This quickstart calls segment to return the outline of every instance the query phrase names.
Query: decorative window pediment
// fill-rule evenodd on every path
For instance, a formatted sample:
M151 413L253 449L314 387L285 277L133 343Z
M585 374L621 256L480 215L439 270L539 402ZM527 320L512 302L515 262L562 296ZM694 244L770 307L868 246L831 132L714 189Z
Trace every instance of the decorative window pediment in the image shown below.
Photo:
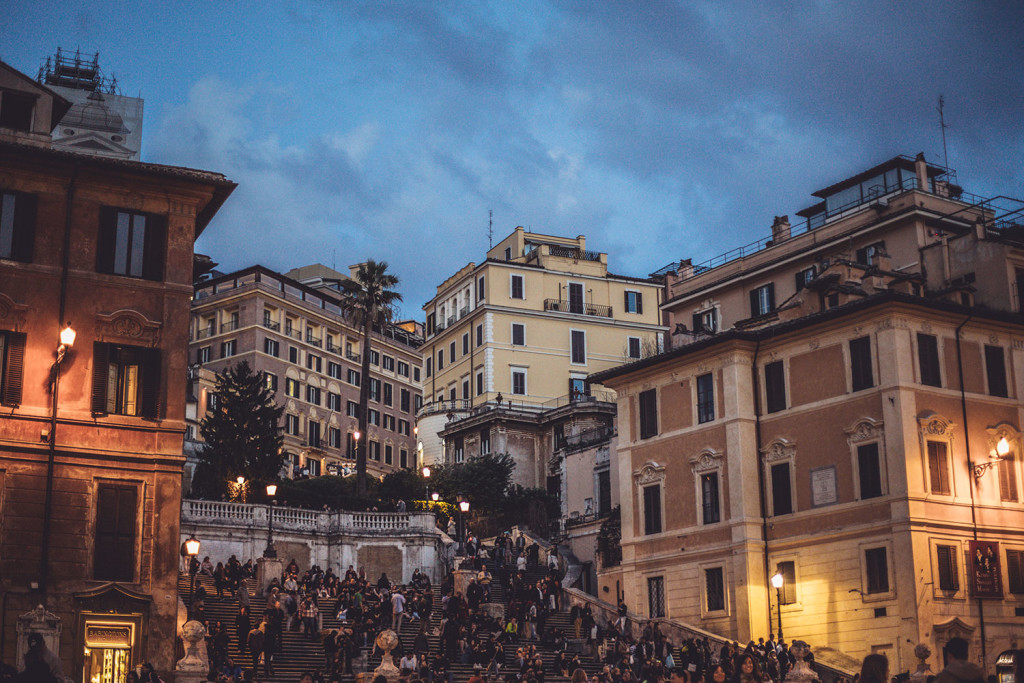
M692 470L694 474L700 474L722 469L723 461L723 454L710 449L706 449L690 460Z
M97 318L100 322L100 341L111 342L119 341L131 343L133 345L155 347L159 345L162 324L157 321L153 321L137 311L128 309L122 309L109 314L98 314Z
M783 438L778 438L768 443L762 450L766 462L774 462L783 460L792 459L795 455L795 443Z
M996 452L997 445L1000 439L1004 438L1012 445L1021 438L1022 433L1009 423L1003 422L986 430L989 450L992 454Z
M919 427L922 436L941 439L952 440L955 423L948 419L938 414L931 411L927 411L918 417Z
M853 444L878 439L883 435L883 422L869 417L864 417L857 421L849 428L845 430L848 436L848 443Z
M640 469L636 470L633 474L636 485L640 487L655 484L659 484L663 482L665 478L665 466L652 461L647 461Z
M4 293L0 292L0 327L20 332L25 324L28 309L27 305L19 304Z

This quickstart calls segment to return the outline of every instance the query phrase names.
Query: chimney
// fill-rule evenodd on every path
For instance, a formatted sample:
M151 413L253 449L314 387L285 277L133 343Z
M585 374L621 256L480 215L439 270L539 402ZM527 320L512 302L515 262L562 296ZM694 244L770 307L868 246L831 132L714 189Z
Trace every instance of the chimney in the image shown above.
M917 154L915 161L915 171L917 178L918 189L924 191L928 191L927 166L923 152Z
M791 234L791 226L787 215L775 216L772 226L772 240L773 244L777 244L790 238Z
M676 272L679 279L684 280L694 275L694 269L692 265L692 259L681 259Z

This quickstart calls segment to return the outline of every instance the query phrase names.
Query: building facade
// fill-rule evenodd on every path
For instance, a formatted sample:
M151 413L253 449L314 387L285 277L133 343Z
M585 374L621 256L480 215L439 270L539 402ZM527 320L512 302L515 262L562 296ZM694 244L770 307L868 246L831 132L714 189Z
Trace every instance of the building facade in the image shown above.
M362 345L361 331L343 314L342 297L336 283L347 276L320 265L302 267L282 276L259 265L198 283L192 307L189 358L195 369L193 391L197 407L196 424L216 404L215 373L244 360L256 371L264 372L283 407L284 448L291 458L288 476L345 475L355 470L355 447L366 448L368 474L375 476L416 466L414 424L416 410L422 400L420 337L394 325L374 334L371 346L371 385L367 433L356 440Z
M550 449L541 448L534 427L507 427L513 423L480 421L480 415L501 407L500 415L522 417L533 423L539 414L578 402L606 398L586 379L590 373L656 352L664 328L659 326L660 287L652 280L610 274L607 254L587 250L585 237L565 238L527 232L520 227L490 250L483 264L468 264L438 287L436 296L425 305L426 339L424 346L424 406L417 416L424 463L458 462L472 451L471 441L481 441L513 455L517 463L515 481L525 486L544 486ZM479 436L484 428L495 430L487 439Z
M128 669L149 660L162 672L173 670L178 605L177 588L188 314L194 242L236 186L219 173L82 155L50 148L48 135L69 104L47 88L0 62L0 404L0 591L4 596L0 628L0 656L5 664L20 665L27 633L18 629L19 617L38 607L48 646L61 657L65 674L78 681L120 680ZM77 333L72 340L59 334L67 326Z
M776 632L810 642L819 660L853 671L866 653L885 652L895 672L914 667L913 647L922 642L932 647L932 670L941 670L940 647L954 635L971 639L973 656L991 666L1000 650L1017 646L1024 607L1024 512L1020 474L1024 331L1016 292L1024 261L1024 230L1007 220L1024 206L1015 200L986 200L962 192L947 170L929 164L901 156L816 193L821 201L801 213L807 224L796 228L779 216L769 238L696 266L685 260L664 270L672 349L659 356L592 376L619 393L618 483L622 502L621 561L603 564L599 579L604 588L620 584L628 605L641 614L673 618L742 641ZM777 573L783 580L778 591L768 581Z

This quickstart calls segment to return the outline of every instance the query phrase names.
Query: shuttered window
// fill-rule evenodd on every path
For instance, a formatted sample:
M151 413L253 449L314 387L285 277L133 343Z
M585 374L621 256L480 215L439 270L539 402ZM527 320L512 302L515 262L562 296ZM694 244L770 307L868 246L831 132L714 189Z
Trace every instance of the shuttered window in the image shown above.
M932 335L917 333L919 365L921 383L932 386L941 387L941 382L937 338Z
M35 230L37 201L35 196L21 193L0 190L0 258L24 262L32 262Z
M1018 550L1006 550L1008 585L1009 592L1013 594L1024 594L1024 551Z
M772 506L773 515L783 515L792 513L793 509L792 502L790 471L790 464L786 462L771 465Z
M92 409L93 414L114 414L158 418L162 407L160 403L160 378L161 356L159 349L152 349L95 342L93 352L93 374Z
M136 526L138 489L132 486L100 484L97 488L97 507L94 549L94 580L133 582L135 576Z
M766 413L772 413L786 409L786 394L784 366L783 361L776 361L766 365L764 369L766 402Z
M166 244L166 217L106 207L100 209L100 223L97 244L97 271L100 272L159 281L163 279L164 263Z
M0 404L7 406L20 406L22 399L24 368L24 354L27 336L23 333L9 332L0 332Z
M937 494L950 495L947 444L943 442L927 441L927 451L931 492Z
M850 352L852 376L852 390L857 391L873 387L874 385L871 353L870 338L866 336L851 340L849 344Z
M1008 397L1004 352L1003 347L985 345L985 351L986 369L990 395L1000 397Z
M998 470L1000 493L1001 500L1005 502L1018 502L1017 469L1014 452L1008 452L998 464Z
M937 548L938 581L940 589L944 591L959 591L959 582L956 550L956 546L940 545Z
M781 604L792 604L796 602L796 587L795 564L792 560L778 563L778 571L783 575L783 585L780 591Z
M889 584L887 558L887 550L885 547L865 549L865 558L867 581L867 593L871 594L878 593L885 593L889 591Z
M644 533L648 535L662 532L661 506L661 488L660 484L656 484L643 487L644 517Z
M871 443L858 446L857 450L858 460L858 469L861 499L863 500L881 496L883 494L880 468L878 443Z
M638 397L639 407L639 420L640 438L645 439L657 435L658 431L657 404L656 393L655 388L641 392Z

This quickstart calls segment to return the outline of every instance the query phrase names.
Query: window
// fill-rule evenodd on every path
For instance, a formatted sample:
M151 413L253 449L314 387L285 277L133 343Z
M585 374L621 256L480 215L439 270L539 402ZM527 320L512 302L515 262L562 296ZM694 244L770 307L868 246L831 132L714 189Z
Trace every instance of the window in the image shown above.
M393 384L385 382L383 385L383 401L384 405L389 407L393 406Z
M856 262L865 265L877 265L879 256L885 254L885 249L884 242L877 242L877 243L861 248L856 251L855 258Z
M610 470L604 469L596 473L597 483L597 496L598 508L597 513L602 516L611 512L611 489Z
M462 337L462 353L464 356L469 354L470 350L470 336L468 332L465 332Z
M705 600L706 608L707 612L721 611L725 610L724 572L722 567L713 567L704 569L705 579Z
M334 427L328 427L328 445L330 448L341 449L341 429Z
M457 436L454 440L453 448L454 458L455 462L464 462L464 440L462 436Z
M957 557L957 549L955 546L943 545L937 545L938 586L940 590L954 592L959 590L959 583Z
M266 385L268 389L275 392L278 388L278 380L277 375L272 373L264 372L265 377Z
M314 448L319 448L321 444L321 423L311 420L308 422L307 437L307 445Z
M467 399L471 398L470 389L470 381L467 377L462 380L462 398Z
M624 294L624 311L627 313L643 314L643 310L642 293L637 291L626 291Z
M135 578L136 554L136 535L138 499L138 489L134 486L126 485L98 484L97 489L97 503L95 531L93 576L94 580L132 582Z
M796 291L798 292L804 289L814 278L816 274L816 270L814 266L810 267L797 272L795 277Z
M367 410L367 424L369 425L380 426L380 419L381 413L377 410L371 408Z
M1024 551L1007 549L1006 554L1007 560L1006 564L1007 568L1008 584L1009 592L1013 594L1024 594Z
M409 390L402 388L400 391L400 410L406 413L410 412L410 408L411 402L410 400L411 394Z
M358 442L355 440L352 432L346 432L346 454L349 459L355 459L357 455L357 450Z
M421 371L420 367L416 366L413 369L413 382L420 382L421 376ZM427 364L429 365L431 359L427 358Z
M428 336L434 334L436 326L436 315L433 311L427 315L426 324L426 333Z
M397 374L404 377L408 378L410 374L410 367L408 363L401 361L397 361Z
M220 402L219 399L219 395L215 392L211 391L207 393L206 399L206 408L207 412L212 412L217 410Z
M483 325L481 324L476 326L476 346L479 347L483 345Z
M380 362L380 356L379 352L374 350L370 350L369 355L370 353L370 362L372 365L379 366Z
M451 363L454 363L456 359L456 343L454 340L449 343L449 358Z
M937 341L936 336L919 333L917 335L920 378L922 384L938 387L942 387Z
M1004 502L1018 502L1018 493L1015 454L1011 451L1006 454L998 464L998 470L1000 493L1000 499Z
M860 492L860 499L865 500L883 495L878 442L857 446L858 469Z
M444 368L444 349L439 349L437 357L437 366L438 372Z
M429 357L425 359L425 376L429 378L432 374L432 359L433 358ZM417 379L418 382L418 376Z
M665 601L664 578L660 576L658 577L648 577L647 581L648 589L649 617L654 618L665 617Z
M414 399L414 406L416 411L422 408L423 404L423 395L416 395Z
M294 436L299 436L299 418L297 415L289 414L286 417L285 433Z
M336 393L328 392L326 406L329 410L337 412L341 410L341 396Z
M388 414L383 414L383 425L384 429L391 431L395 431L395 416Z
M220 352L220 358L227 358L235 355L236 351L236 340L227 340L221 343Z
M276 357L280 356L279 355L279 343L277 340L267 337L264 341L264 352L269 355Z
M851 340L849 344L850 352L852 376L852 391L858 391L873 387L874 385L871 353L870 338L866 336Z
M359 403L349 400L346 405L346 415L349 417L358 417L359 411Z
M476 373L476 395L478 396L483 394L485 390L484 379L484 375L482 371Z
M517 346L525 346L525 325L520 323L512 323L512 345Z
M481 275L477 280L477 298L478 302L485 300L486 289L485 288L485 276Z
M571 330L570 335L571 357L571 363L576 364L586 364L587 360L586 355L586 339L585 332L581 330Z
M398 419L398 434L407 436L410 435L410 425L409 421L402 419Z
M97 272L154 280L163 280L166 222L166 218L159 216L104 207L100 211L100 222L97 246Z
M657 400L656 393L656 389L650 389L640 393L638 397L639 409L639 424L640 438L645 439L657 435L658 431Z
M306 357L306 365L307 369L314 371L318 373L322 372L322 358L314 354L309 353Z
M300 398L300 385L297 379L290 378L286 378L286 395L293 398Z
M384 463L388 465L393 465L393 446L390 444L385 444L384 455L385 456Z
M661 484L643 486L644 520L644 533L648 535L660 533L662 530L661 507Z
M945 495L950 495L950 488L948 454L947 443L938 441L927 441L927 453L931 493Z
M360 372L353 369L347 369L347 383L356 386L360 386Z
M408 459L408 450L404 447L400 449L400 467L404 469L409 468Z
M36 98L30 93L11 91L3 91L1 95L0 106L0 127L4 127L27 132L32 132L32 121Z
M706 525L720 522L719 480L717 471L701 475L702 522Z
M342 378L341 365L337 363L332 361L328 361L327 367L328 371L327 373L329 377L340 380Z
M993 396L1002 397L1008 397L1004 352L1003 347L986 345L985 350L986 371L988 382L989 394Z
M890 591L889 583L887 559L887 550L884 546L877 548L873 548L865 549L864 554L865 565L867 581L867 594L885 593Z
M698 422L701 423L709 422L715 420L714 389L713 376L710 372L696 377Z
M369 399L377 402L381 402L381 380L374 378L369 378Z
M717 309L713 308L706 310L697 312L693 314L692 321L692 327L694 333L714 334L717 330Z
M0 259L7 259L24 262L31 262L33 257L33 249L36 215L36 196L0 190Z
M206 346L198 349L197 354L197 362L200 364L204 364L208 363L211 359L212 352L210 346Z
M395 359L392 357L387 355L383 355L381 359L381 366L383 370L391 371L395 371Z
M790 472L790 463L784 462L771 465L772 510L774 516L789 514L793 512Z
M159 350L94 342L92 410L94 414L114 414L156 418L158 410L161 359Z
M772 413L784 410L786 407L786 392L784 366L783 361L776 361L765 365L764 371L765 379L766 413Z
M795 563L791 561L778 562L777 571L783 576L783 585L780 592L781 604L786 605L796 603L796 586Z
M524 299L524 280L522 275L513 274L510 278L510 298L515 299Z
M509 262L512 258L511 252L511 248L510 247L506 247L504 251L504 260Z
M522 369L512 369L512 394L517 395L525 395L527 390L527 379L526 370Z
M480 433L480 454L483 455L490 453L491 446L490 443L490 429L483 429Z
M307 385L306 390L306 402L319 406L321 402L321 392L320 388L311 385Z
M750 291L750 302L751 318L769 313L774 310L775 306L774 297L774 283L769 283Z
M457 397L455 384L453 383L449 388L449 395L450 401L454 403Z
M637 337L629 337L628 340L627 353L627 357L631 359L637 359L641 358L641 340Z

